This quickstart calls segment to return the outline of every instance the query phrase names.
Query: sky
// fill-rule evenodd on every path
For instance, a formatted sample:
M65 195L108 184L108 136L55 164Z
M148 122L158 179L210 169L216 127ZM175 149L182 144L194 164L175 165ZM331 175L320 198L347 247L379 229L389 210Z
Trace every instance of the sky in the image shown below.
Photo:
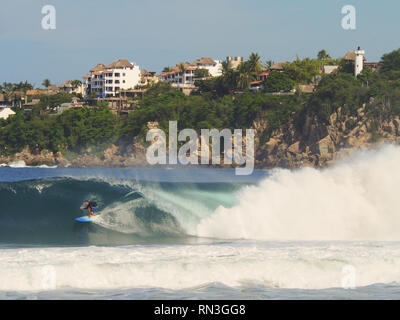
M360 46L365 50L368 61L379 61L382 55L400 47L400 20L398 16L400 1L396 0L246 0L54 0L1 0L0 15L0 83L9 82L29 81L39 88L46 77L59 86L64 80L79 79L98 63L108 64L121 58L137 63L141 69L159 72L166 66L172 66L183 61L191 62L203 56L222 60L229 56L241 56L248 57L251 52L256 52L262 57L262 61L291 61L297 57L316 57L319 50L324 49L333 57L343 57L347 51ZM356 10L356 30L346 30L342 28L342 8L346 5L353 5ZM42 29L42 7L46 5L53 5L56 10L56 28L52 30Z

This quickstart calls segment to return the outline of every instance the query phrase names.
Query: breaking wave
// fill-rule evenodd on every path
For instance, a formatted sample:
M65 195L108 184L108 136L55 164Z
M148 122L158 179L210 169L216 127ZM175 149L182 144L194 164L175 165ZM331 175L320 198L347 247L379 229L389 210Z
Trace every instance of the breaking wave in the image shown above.
M349 159L341 161L334 166L326 169L305 168L293 171L280 169L272 171L270 176L256 186L246 186L237 195L238 204L230 208L220 206L213 214L202 221L197 228L197 235L203 236L236 239L301 240L343 240L347 241L358 240L400 240L400 210L399 205L400 167L400 147L386 146L381 149L359 152Z

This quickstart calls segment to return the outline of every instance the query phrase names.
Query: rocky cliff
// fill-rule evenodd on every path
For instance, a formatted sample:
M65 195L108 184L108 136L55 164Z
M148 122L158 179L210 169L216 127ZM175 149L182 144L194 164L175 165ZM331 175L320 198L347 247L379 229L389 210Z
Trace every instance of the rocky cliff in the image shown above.
M263 118L258 119L252 124L256 132L255 151L255 167L260 168L272 168L276 167L293 168L306 166L323 167L352 152L364 148L370 148L377 144L386 143L399 144L400 140L399 128L400 116L392 116L385 118L377 118L368 113L364 104L353 116L343 112L341 107L332 113L327 121L322 121L315 115L307 115L299 122L295 116L283 125L269 134L267 139L263 138L270 124ZM147 166L145 155L146 150L142 144L137 142L121 156L117 146L111 144L101 156L91 154L90 149L83 154L68 158L60 152L54 154L45 150L34 154L27 148L11 157L5 158L0 158L0 164L23 161L30 166L37 166L41 165L67 167L120 167Z
M386 119L378 119L367 113L365 105L357 110L357 114L351 116L343 112L341 107L331 114L328 121L322 121L315 115L306 115L300 125L293 119L287 124L274 131L266 142L259 141L263 131L267 129L268 124L261 119L254 123L258 139L256 143L256 166L265 168L280 167L293 168L305 166L323 167L356 150L373 147L378 144L387 143L396 144L400 143L399 129L400 121L399 116L391 116Z

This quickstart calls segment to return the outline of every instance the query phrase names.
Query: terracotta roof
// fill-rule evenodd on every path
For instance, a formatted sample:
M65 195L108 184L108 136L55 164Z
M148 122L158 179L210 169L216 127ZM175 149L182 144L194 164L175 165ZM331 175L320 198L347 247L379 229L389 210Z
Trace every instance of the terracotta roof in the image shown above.
M249 83L251 84L250 85L262 83L262 81L254 81Z
M284 64L285 66L286 62L279 62L275 64L270 67L271 70L283 70L284 68Z
M72 87L71 82L71 80L63 82L60 86L60 88L68 87Z
M92 76L90 75L86 75L82 76L82 78L90 78Z
M122 67L131 67L135 66L126 59L119 59L119 60L115 65L117 68Z
M105 69L107 67L103 64L97 64L96 67L95 67L89 71L92 72L101 71Z
M198 59L193 62L193 65L212 65L216 64L216 60L215 62L212 58L208 57L203 57L200 59Z
M35 89L33 90L28 90L26 91L26 95L31 96L40 96L44 94L45 93L41 90Z
M269 75L270 73L269 72L266 72L259 74L259 76Z
M105 67L108 68L112 69L116 67L116 62L111 62L110 64Z

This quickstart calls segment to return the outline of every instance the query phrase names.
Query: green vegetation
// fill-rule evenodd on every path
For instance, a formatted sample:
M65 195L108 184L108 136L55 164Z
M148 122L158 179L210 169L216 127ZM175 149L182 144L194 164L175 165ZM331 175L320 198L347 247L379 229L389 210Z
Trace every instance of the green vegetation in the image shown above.
M272 71L269 76L267 81L265 81L264 88L267 93L280 92L287 92L291 91L294 87L295 85L295 81L291 79L290 75L288 73L284 72Z
M52 111L53 113L55 108L63 103L70 102L73 96L72 94L63 93L59 93L55 95L46 95L42 96L39 103L33 107L32 111L27 118L27 120L31 120L37 118L37 117L41 117L41 119L45 119L48 115L46 114Z
M42 83L42 86L46 88L50 86L51 83L49 79L44 79Z
M101 103L94 107L67 110L60 114L55 113L55 107L65 102L70 102L72 96L62 93L51 96L42 96L39 103L28 114L18 108L17 114L0 123L0 155L12 155L27 146L33 151L48 150L55 152L62 151L67 157L72 158L90 148L93 154L100 154L111 142L119 146L122 153L137 138L144 138L148 130L147 123L157 121L160 127L168 133L168 122L175 119L178 123L178 129L192 128L198 131L203 128L251 128L255 121L262 120L268 125L260 138L262 142L267 141L273 132L293 118L297 126L301 129L307 116L317 117L321 123L328 123L332 113L340 107L343 113L356 116L358 108L366 104L366 115L375 121L395 115L400 115L400 50L384 55L379 70L375 72L367 68L356 79L346 63L341 60L333 60L325 50L318 52L318 59L298 59L284 65L283 71L270 70L272 60L264 65L258 54L252 53L247 60L234 69L227 62L223 62L223 74L219 77L205 79L196 81L199 90L188 96L166 84L161 82L148 87L144 97L139 101L135 110L124 116L115 116L105 103ZM313 94L298 93L278 96L270 93L289 92L300 84L319 84ZM249 82L256 80L260 72L269 72L262 91L254 92L249 91ZM340 65L339 71L324 76L320 71L323 65ZM18 87L18 85L3 84L2 91ZM378 139L377 129L372 128L373 140ZM199 78L207 77L206 72L198 71ZM356 124L350 120L346 125L350 129ZM32 88L28 83L21 83L19 87Z
M210 77L210 75L208 69L196 69L194 73L195 78L203 78Z
M25 91L33 89L33 85L25 81L26 82L13 83L3 82L2 86L1 84L0 87L0 92L6 92L21 91Z
M49 116L43 120L37 117L31 115L25 116L21 111L4 123L0 130L0 154L5 155L10 155L19 151L28 145L32 151L47 149L54 152L66 150L74 152L79 152L83 151L83 147L111 142L113 136L116 123L116 119L108 107L100 106L91 108L70 109L57 116Z

